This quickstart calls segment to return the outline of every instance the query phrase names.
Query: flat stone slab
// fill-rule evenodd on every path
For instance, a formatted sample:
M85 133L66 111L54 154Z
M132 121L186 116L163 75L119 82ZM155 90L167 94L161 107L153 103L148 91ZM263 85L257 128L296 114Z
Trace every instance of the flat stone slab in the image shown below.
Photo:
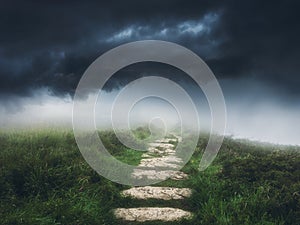
M162 160L169 163L176 163L180 164L183 163L183 160L180 158L174 155L170 155L166 156L162 156Z
M140 162L139 167L144 167L153 168L160 167L164 167L172 169L180 168L180 165L177 165L180 163L180 159L175 160L174 158L149 158L145 159L142 159Z
M142 158L153 158L153 156L148 154L149 153L144 153L143 155L142 153Z
M164 148L163 150L158 149L154 147L149 147L148 150L149 153L152 153L157 154L162 156L166 154L171 155L175 155L176 153L177 152L173 149L168 148Z
M173 173L171 173L169 178L173 180L184 180L188 178L188 175L185 173L181 171L173 171Z
M114 214L118 219L122 219L128 221L135 221L139 222L152 221L176 221L182 219L188 219L192 217L192 213L187 211L182 210L177 208L163 207L162 208L158 207L141 207L139 208L118 208L114 210Z
M174 147L174 145L173 144L165 143L150 143L149 145L152 147L166 148L170 148L173 149Z
M132 177L136 179L145 179L161 181L161 180L165 180L168 178L172 179L173 180L183 180L187 178L188 176L188 175L181 171L171 170L164 170L146 169L134 169L133 174L132 172Z
M121 193L126 197L129 196L138 199L153 199L172 200L178 200L186 198L191 196L192 192L192 190L188 188L184 188L164 187L159 187L146 186L142 187L136 187L125 190Z

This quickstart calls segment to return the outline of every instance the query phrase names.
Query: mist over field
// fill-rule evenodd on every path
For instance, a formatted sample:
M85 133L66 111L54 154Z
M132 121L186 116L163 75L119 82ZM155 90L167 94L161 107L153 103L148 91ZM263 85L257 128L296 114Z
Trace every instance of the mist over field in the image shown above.
M279 144L286 144L299 145L300 141L299 137L300 131L300 116L300 105L292 105L293 100L283 96L267 87L254 82L249 85L249 81L245 80L234 81L232 80L221 80L220 83L223 89L227 108L227 125L225 135L231 135L235 138L243 138ZM72 127L72 109L73 105L71 96L62 97L58 97L51 95L45 90L40 90L35 96L28 98L12 98L10 103L1 106L0 124L2 129L16 128L53 127ZM129 115L129 122L133 127L144 124L148 124L152 118L159 116L165 122L167 126L171 127L179 123L179 118L174 107L162 99L148 98L135 105ZM102 92L101 103L99 100L95 105L95 118L98 129L108 128L112 128L111 119L111 111L113 103L120 90L115 90L110 92ZM189 93L192 97L196 104L199 115L200 127L201 131L209 131L210 127L210 110L204 95L198 92L195 87L189 89ZM234 96L235 92L239 92L239 96ZM13 108L17 101L18 108Z

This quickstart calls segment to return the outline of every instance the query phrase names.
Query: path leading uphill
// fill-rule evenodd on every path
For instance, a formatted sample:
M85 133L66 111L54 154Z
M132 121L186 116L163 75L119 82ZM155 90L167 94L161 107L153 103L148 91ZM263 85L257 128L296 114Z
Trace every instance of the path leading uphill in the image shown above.
M180 168L180 164L183 160L176 155L175 147L172 143L181 141L180 137L175 138L167 138L153 142L150 145L147 152L142 155L142 160L135 170L133 171L132 176L137 179L164 180L168 178L174 180L184 180L189 176L181 171L176 170ZM114 210L116 218L128 221L144 222L147 221L175 221L183 219L187 219L192 217L192 213L178 208L164 207L141 207L137 208L118 208ZM123 191L122 194L125 197L130 197L143 200L150 199L158 199L167 201L172 200L182 200L191 196L193 190L187 188L163 187L146 186L142 187L134 187Z

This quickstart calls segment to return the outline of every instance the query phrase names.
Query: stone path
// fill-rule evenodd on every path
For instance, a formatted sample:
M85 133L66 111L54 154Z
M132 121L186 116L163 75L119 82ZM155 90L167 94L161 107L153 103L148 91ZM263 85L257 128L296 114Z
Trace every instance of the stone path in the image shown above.
M122 219L128 221L132 221L141 222L158 220L161 221L174 221L179 220L183 218L187 218L191 217L191 213L180 209L175 208L163 207L142 207L138 208L119 208L115 210L116 219L117 218Z
M175 180L184 180L189 176L181 171L177 171L180 167L180 163L182 163L182 159L176 156L175 146L170 143L175 143L181 141L180 136L175 138L168 138L157 140L153 143L151 143L147 153L142 154L142 159L136 169L133 171L132 176L137 179L164 180L168 178ZM192 213L178 208L162 207L141 207L137 208L118 208L114 210L116 218L128 221L144 222L147 221L174 221L182 219L187 219L192 217ZM188 188L162 187L144 186L146 187L135 187L125 190L121 193L124 197L128 197L145 200L148 199L159 199L168 201L171 200L182 200L191 196L192 190Z
M176 156L176 151L173 149L176 147L168 142L176 142L180 140L176 138L170 139L172 138L168 138L160 140L156 140L153 144L152 142L149 147L147 153L142 154L142 159L140 163L134 171L133 170L132 176L137 179L142 179L146 178L146 179L162 181L168 178L175 180L182 180L187 178L187 174L177 170L180 168L180 163L182 163L182 159Z
M130 197L138 199L153 199L172 200L176 200L183 199L187 197L190 197L192 193L190 189L188 188L183 188L163 187L156 187L147 186L143 187L137 187L131 188L122 192L122 195L126 197Z

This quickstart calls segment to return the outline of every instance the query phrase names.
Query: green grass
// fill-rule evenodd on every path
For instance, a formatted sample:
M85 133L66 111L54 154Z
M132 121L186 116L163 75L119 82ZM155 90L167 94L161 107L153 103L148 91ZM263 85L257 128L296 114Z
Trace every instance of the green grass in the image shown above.
M300 224L300 148L292 147L268 145L245 141L236 141L229 138L225 139L220 152L212 165L202 172L197 170L202 154L207 142L207 136L201 136L195 153L183 170L190 175L189 179L184 181L175 181L167 180L158 184L158 186L191 187L194 191L193 196L189 199L182 201L167 201L151 200L143 201L120 197L120 191L130 187L114 183L100 176L85 162L78 149L71 131L48 130L34 131L0 132L0 224L126 224L113 218L112 209L118 207L157 206L166 206L177 207L192 211L194 215L193 219L172 224ZM142 152L129 149L122 145L111 131L103 131L100 135L103 142L114 156L121 161L134 165L139 163ZM153 222L143 224L169 224Z

